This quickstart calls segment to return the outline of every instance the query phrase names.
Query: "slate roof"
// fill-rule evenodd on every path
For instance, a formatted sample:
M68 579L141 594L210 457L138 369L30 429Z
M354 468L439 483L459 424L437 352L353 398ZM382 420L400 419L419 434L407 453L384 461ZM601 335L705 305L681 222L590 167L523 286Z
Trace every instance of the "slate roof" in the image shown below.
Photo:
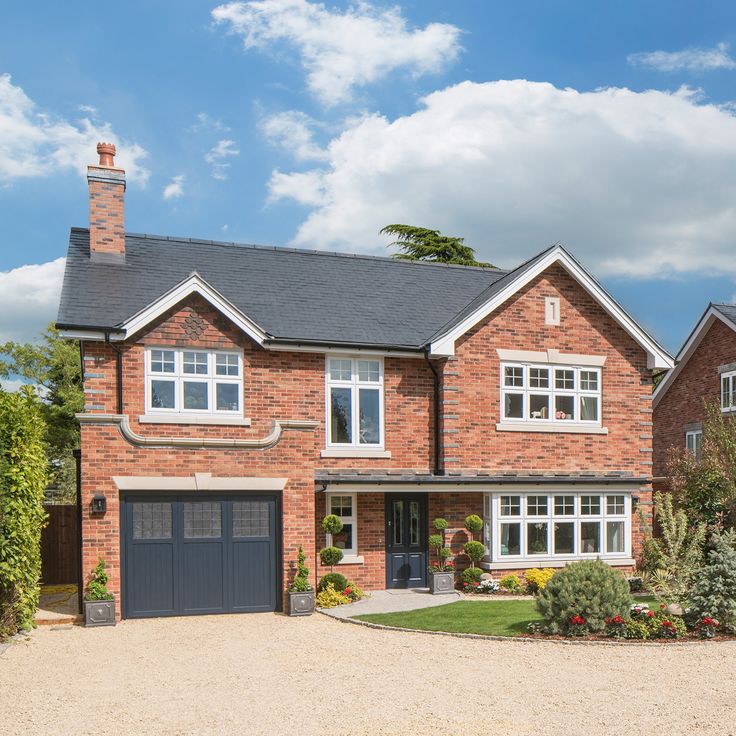
M89 259L89 230L72 228L57 324L66 329L115 329L195 272L274 339L308 343L420 349L480 298L487 299L489 290L509 273L503 270L406 261L388 258L145 235L126 233L126 261L113 263Z
M728 319L735 323L736 323L736 304L731 304L715 303L711 305L724 316Z

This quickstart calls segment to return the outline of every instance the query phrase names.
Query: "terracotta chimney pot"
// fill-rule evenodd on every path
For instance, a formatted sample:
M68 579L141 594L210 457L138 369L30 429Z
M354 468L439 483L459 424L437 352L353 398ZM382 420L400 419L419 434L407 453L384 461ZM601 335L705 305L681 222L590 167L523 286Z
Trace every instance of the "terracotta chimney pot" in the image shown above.
M111 143L101 142L97 144L97 152L100 157L99 162L99 166L110 167L114 167L114 157L116 154L116 146Z

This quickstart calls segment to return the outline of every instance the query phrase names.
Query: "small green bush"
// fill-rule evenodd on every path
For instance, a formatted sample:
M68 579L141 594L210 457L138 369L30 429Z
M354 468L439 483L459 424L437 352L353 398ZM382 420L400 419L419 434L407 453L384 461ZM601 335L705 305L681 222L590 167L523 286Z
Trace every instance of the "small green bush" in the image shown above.
M330 546L320 550L319 554L322 565L332 567L335 565L339 564L343 557L343 552L338 547Z
M518 575L514 574L509 574L502 577L499 581L500 587L512 593L518 593L522 591L522 582Z
M322 528L325 533L333 535L341 532L343 528L343 522L339 517L333 514L329 514L322 519Z
M332 584L328 584L325 589L317 594L316 599L316 606L320 608L333 608L340 605L344 605L351 602L351 598L343 593L336 590Z
M478 515L472 514L465 517L464 525L467 531L471 533L471 535L477 533L481 531L483 527L483 521Z
M431 548L436 550L444 546L444 540L440 534L433 534L428 537L428 546Z
M479 562L485 554L485 548L483 544L477 541L470 541L465 543L463 548L465 553L471 560L471 567L474 567L476 562Z
M554 575L540 593L536 601L536 609L545 619L547 631L554 634L571 634L573 618L579 617L584 620L587 631L592 632L604 631L606 619L618 615L623 616L628 614L632 603L627 581L624 576L600 560L572 563ZM579 633L577 625L574 633Z
M536 594L545 588L549 581L556 572L553 568L547 568L539 569L535 568L526 571L524 576L526 583L527 592L531 594Z
M716 619L722 628L728 631L736 632L736 548L736 533L732 530L714 534L712 538L712 548L708 553L706 563L695 572L690 598L690 608L698 619L709 618Z
M439 532L444 532L449 526L447 521L443 518L436 518L433 523L434 529Z
M100 559L97 565L94 569L87 584L87 589L85 595L85 600L90 601L98 601L113 600L113 595L107 589L107 585L109 578L105 571L106 567L105 561Z
M646 640L650 638L650 627L643 621L635 619L630 619L626 621L626 638L637 640Z
M317 588L318 592L322 592L329 584L333 585L334 589L338 591L344 591L348 586L348 581L346 577L340 573L336 573L332 572L325 575L319 581Z
M475 582L480 582L483 571L481 568L471 567L465 569L461 574L462 583L471 584Z
M298 592L303 593L311 591L312 587L309 581L309 569L305 563L306 557L301 544L298 549L297 560L297 570L294 579L289 587L289 592Z

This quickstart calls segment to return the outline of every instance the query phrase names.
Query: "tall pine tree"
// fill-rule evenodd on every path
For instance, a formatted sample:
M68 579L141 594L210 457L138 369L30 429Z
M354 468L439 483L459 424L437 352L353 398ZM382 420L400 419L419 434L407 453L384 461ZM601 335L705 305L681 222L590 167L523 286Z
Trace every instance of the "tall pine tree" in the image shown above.
M441 263L493 268L492 264L476 261L474 249L464 244L464 238L446 236L435 230L402 224L392 224L383 228L379 233L393 236L397 239L387 246L398 248L401 252L394 254L394 258L406 260L420 260Z

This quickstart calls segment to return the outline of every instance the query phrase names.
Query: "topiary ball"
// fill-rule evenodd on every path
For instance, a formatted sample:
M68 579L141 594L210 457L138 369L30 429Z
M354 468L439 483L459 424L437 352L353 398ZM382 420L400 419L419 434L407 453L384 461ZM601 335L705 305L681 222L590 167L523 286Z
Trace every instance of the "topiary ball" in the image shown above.
M321 578L318 584L318 592L321 592L326 589L327 585L332 584L335 590L342 592L348 587L348 582L345 576L339 573L332 572L325 575Z
M339 563L343 558L343 552L339 548L332 546L320 550L319 554L322 565L331 567Z
M428 546L433 549L438 549L444 547L444 541L441 535L436 534L434 535L430 535L428 539Z
M322 519L322 528L325 533L333 535L341 532L343 528L343 522L339 517L333 514L329 514Z
M465 543L463 548L466 555L474 562L476 562L483 558L485 554L485 548L482 542L476 541L470 541Z
M467 516L464 523L466 530L472 533L476 533L481 531L483 527L483 521L478 515L472 514Z
M440 532L445 531L449 525L447 521L443 518L436 518L433 523L434 529Z

